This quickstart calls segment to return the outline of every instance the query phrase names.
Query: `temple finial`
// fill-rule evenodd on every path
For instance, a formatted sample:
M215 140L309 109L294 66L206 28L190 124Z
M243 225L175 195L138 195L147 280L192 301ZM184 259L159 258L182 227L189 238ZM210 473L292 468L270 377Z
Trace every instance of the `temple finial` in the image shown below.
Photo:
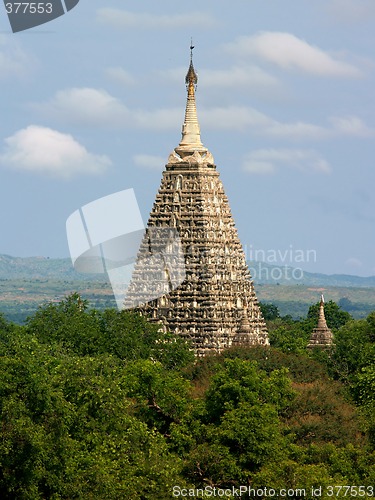
M190 51L190 63L188 71L185 80L186 86L187 84L188 93L192 94L192 91L194 95L194 90L196 90L197 82L198 82L198 78L193 65L193 51L194 47L192 39L191 38Z
M207 149L202 144L200 136L200 129L197 116L195 97L195 92L198 80L198 78L193 65L193 51L194 47L193 42L191 39L190 50L190 64L185 79L187 90L187 100L184 123L182 129L182 138L180 144L175 150L182 157L195 151L202 152L207 152Z

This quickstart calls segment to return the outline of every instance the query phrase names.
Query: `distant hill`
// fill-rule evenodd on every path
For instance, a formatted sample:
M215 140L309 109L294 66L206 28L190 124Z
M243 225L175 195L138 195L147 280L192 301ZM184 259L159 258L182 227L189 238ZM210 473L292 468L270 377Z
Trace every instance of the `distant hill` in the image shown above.
M255 283L266 284L318 286L329 286L365 288L370 287L375 287L375 276L369 277L362 277L351 275L338 274L330 275L315 273L303 272L299 269L283 265L278 266L260 262L248 261L251 273ZM107 281L106 275L97 274L82 274L75 271L69 258L52 259L44 257L31 257L23 258L0 254L0 279L40 279L89 281Z
M89 301L90 306L99 309L116 306L110 284L105 274L82 274L75 271L70 259L51 259L43 257L18 258L7 255L0 255L0 313L4 313L9 320L21 323L41 305L51 301L57 302L69 293L76 292ZM263 302L270 302L278 306L281 315L291 315L294 319L305 316L310 305L318 302L321 291L325 294L326 300L333 300L356 318L366 317L370 311L375 310L375 277L362 277L346 275L330 275L302 272L300 269L282 266L275 266L260 262L249 262L250 271L254 280L258 299Z
M255 283L266 284L295 285L299 285L319 287L349 287L364 288L375 287L375 276L367 277L361 277L353 275L338 274L328 275L320 273L312 273L300 270L301 269L283 265L278 266L257 261L248 261L250 271Z
M46 278L54 280L75 280L94 281L101 280L106 281L105 275L91 274L81 274L75 271L70 258L52 259L44 257L31 257L23 258L0 254L0 279L6 280L13 279L44 279Z

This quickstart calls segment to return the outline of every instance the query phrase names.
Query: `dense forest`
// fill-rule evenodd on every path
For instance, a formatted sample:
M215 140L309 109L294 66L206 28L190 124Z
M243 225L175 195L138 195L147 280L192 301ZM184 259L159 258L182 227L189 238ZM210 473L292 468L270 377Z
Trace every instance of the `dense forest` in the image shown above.
M0 318L0 499L28 500L46 499L161 500L180 497L239 497L239 485L258 491L252 498L268 498L265 488L288 491L288 498L372 497L375 479L375 312L362 320L355 320L332 301L325 304L326 321L335 335L335 348L324 351L307 349L308 338L317 321L318 303L311 307L306 318L296 321L289 317L281 317L276 306L264 304L262 309L268 325L271 347L233 347L220 354L195 359L188 343L131 312L112 309L101 311L91 309L76 293L59 302L44 305L21 326Z

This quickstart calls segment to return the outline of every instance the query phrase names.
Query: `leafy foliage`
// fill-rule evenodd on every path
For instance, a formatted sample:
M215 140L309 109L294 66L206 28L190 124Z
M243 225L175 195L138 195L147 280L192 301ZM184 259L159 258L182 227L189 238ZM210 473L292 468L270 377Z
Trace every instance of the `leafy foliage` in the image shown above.
M58 304L50 304L39 309L35 315L29 319L26 325L26 331L34 335L43 343L58 342L62 344L71 352L82 356L104 354L111 354L123 360L154 359L162 362L167 369L180 368L195 359L191 348L182 338L169 334L163 333L160 326L150 323L143 317L136 313L111 309L100 312L93 310L88 310L86 301L82 300L78 294L72 294Z
M271 303L264 303L260 302L259 304L263 317L266 321L275 320L280 317L279 310L277 306Z
M375 478L374 360L375 314L362 321L349 321L332 305L337 321L345 320L335 333L336 348L333 352L307 353L306 345L312 317L299 321L276 317L269 321L273 347L238 347L201 359L194 359L190 346L180 338L162 331L141 316L128 312L88 310L86 302L75 294L58 303L44 306L21 327L13 325L0 316L0 497L6 499L34 500L49 499L171 499L173 485L184 487L228 487L246 484L254 487L307 488L309 499L312 485L352 484L371 485Z
M94 498L158 498L161 491L165 494L178 477L179 463L176 457L171 456L162 437L132 415L131 402L126 397L123 381L125 369L122 361L109 355L100 355L95 357L71 355L59 347L52 348L39 343L35 336L16 336L8 347L8 355L1 357L0 372L0 390L2 433L0 449L0 492L2 498Z

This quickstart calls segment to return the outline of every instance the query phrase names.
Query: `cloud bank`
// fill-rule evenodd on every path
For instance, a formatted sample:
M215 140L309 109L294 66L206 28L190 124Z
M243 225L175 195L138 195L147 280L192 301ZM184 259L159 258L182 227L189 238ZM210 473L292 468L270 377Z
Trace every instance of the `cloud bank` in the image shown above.
M43 103L31 104L32 108L37 111L44 117L62 122L69 125L83 125L88 127L107 128L136 128L155 131L176 130L180 128L184 114L184 107L149 109L131 109L120 100L104 90L92 88L71 88L59 91L49 100ZM330 117L325 125L318 125L302 121L281 122L249 106L225 106L219 107L202 108L198 109L198 117L202 127L206 130L228 130L244 132L250 130L254 134L297 141L304 139L317 140L343 136L359 137L366 138L375 136L375 129L370 127L358 116Z
M349 63L334 57L327 52L315 46L308 43L292 34L284 32L262 32L252 36L242 36L237 38L234 42L230 43L225 46L226 50L238 57L255 57L276 65L284 69L297 71L323 77L342 77L357 78L362 76L362 72L355 66Z
M67 179L80 174L101 174L112 164L108 157L91 154L70 135L59 132L50 128L35 125L31 125L18 131L13 135L5 139L5 150L0 156L0 163L4 166L14 170L31 172L39 174L46 174L55 177Z
M130 117L127 107L123 105L121 101L111 95L105 90L86 87L80 88L70 88L58 91L53 98L46 102L37 104L32 104L32 107L46 116L56 118L69 123L91 126L118 126L122 125L128 121Z
M325 174L329 174L332 170L328 162L324 159L314 150L286 149L259 149L248 154L245 158L243 164L243 170L252 174L273 174L281 168L290 168L304 172L309 173L313 172Z

